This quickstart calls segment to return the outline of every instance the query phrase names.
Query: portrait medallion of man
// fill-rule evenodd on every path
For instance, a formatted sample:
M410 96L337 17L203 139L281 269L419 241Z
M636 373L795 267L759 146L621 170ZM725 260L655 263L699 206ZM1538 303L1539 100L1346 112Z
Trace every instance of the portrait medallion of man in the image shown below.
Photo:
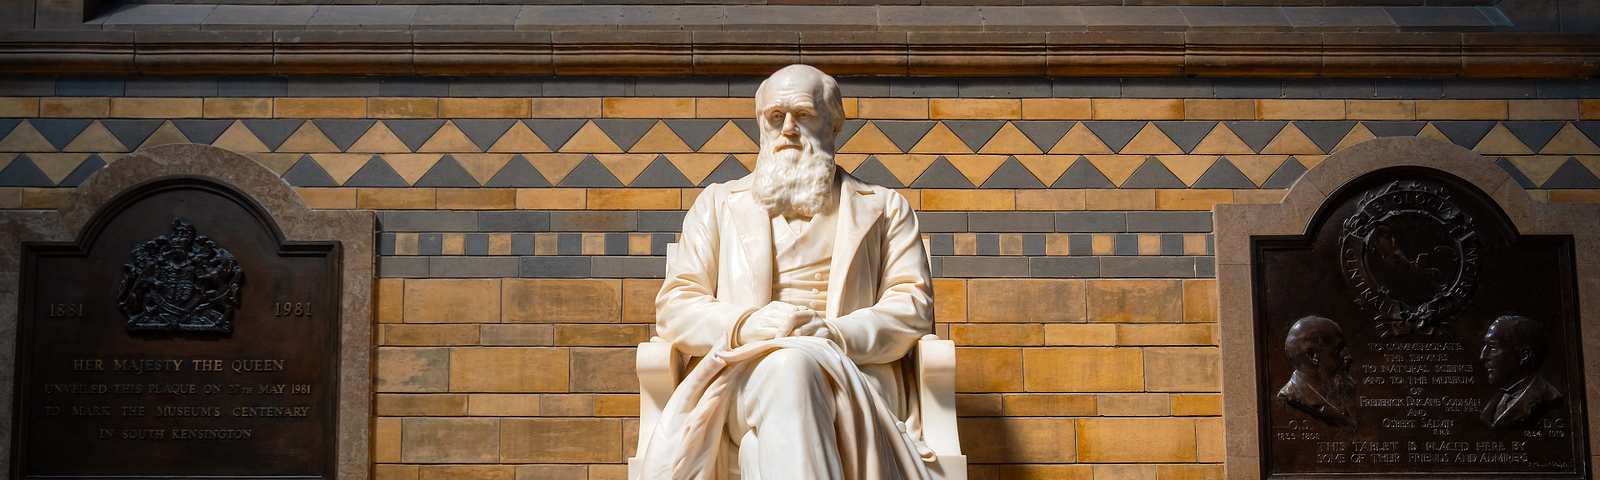
M1484 363L1489 383L1499 390L1486 400L1480 419L1484 424L1496 429L1513 427L1541 414L1550 408L1560 405L1564 400L1561 393L1539 375L1538 371L1547 352L1548 346L1543 326L1537 322L1525 316L1501 316L1491 324L1484 337L1485 345L1479 356Z
M913 208L899 193L855 179L834 164L835 139L845 120L838 83L814 67L795 65L782 69L763 82L754 97L760 132L760 150L755 170L746 177L706 188L687 212L678 249L669 262L666 279L657 297L657 331L678 350L703 357L670 398L644 453L642 479L925 479L932 454L921 442L908 392L901 360L932 327L930 271Z
M1342 330L1336 322L1322 317L1310 316L1298 320L1290 329L1285 341L1285 353L1294 371L1289 381L1278 391L1276 398L1291 407L1309 415L1332 427L1352 428L1357 424L1351 410L1356 384L1350 372L1352 361Z

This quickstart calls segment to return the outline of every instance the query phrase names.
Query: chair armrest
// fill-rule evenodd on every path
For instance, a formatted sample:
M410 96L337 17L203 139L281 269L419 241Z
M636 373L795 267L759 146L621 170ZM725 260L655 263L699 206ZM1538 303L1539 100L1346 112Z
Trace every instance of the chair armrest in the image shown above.
M639 344L636 360L636 370L640 384L640 431L638 449L639 455L645 452L657 420L677 386L682 381L683 360L670 343L657 337L648 342Z
M953 341L939 339L934 335L926 335L918 342L917 371L920 378L919 385L920 414L923 422L923 435L929 447L940 456L961 456L956 420L956 412L954 400L955 356Z

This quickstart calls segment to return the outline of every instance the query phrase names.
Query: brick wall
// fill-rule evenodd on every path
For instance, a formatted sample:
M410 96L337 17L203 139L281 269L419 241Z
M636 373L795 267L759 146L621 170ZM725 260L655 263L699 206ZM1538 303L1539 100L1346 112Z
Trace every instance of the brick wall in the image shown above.
M633 346L650 338L666 243L675 241L684 210L706 184L741 177L754 165L753 78L437 79L11 78L0 86L0 209L52 208L82 180L129 149L171 142L207 143L238 151L279 172L313 208L379 210L375 473L382 480L487 478L622 479L639 430ZM1221 478L1223 455L1211 206L1220 203L1270 203L1328 154L1379 136L1427 136L1474 149L1512 175L1537 202L1600 201L1600 89L1587 80L844 79L848 121L838 162L864 179L896 188L917 208L934 257L937 333L958 344L957 399L964 445L974 479L1048 478L1151 479Z

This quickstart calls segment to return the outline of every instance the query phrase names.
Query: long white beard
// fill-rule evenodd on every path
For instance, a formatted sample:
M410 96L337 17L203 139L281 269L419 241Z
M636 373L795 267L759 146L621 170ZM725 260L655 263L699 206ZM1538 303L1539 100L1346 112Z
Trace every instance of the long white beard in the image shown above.
M802 149L786 149L780 152L772 151L773 146L763 146L757 160L753 189L755 197L770 215L792 214L801 217L812 217L822 210L830 196L835 166L834 155L826 150L817 148L809 142L802 142Z

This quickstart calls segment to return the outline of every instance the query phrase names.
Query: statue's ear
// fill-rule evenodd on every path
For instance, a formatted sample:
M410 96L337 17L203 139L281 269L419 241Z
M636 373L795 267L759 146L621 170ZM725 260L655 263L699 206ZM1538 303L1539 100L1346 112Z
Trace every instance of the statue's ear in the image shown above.
M1533 355L1533 347L1525 347L1517 350L1518 356L1518 361L1519 365L1529 368L1535 367L1532 363Z

